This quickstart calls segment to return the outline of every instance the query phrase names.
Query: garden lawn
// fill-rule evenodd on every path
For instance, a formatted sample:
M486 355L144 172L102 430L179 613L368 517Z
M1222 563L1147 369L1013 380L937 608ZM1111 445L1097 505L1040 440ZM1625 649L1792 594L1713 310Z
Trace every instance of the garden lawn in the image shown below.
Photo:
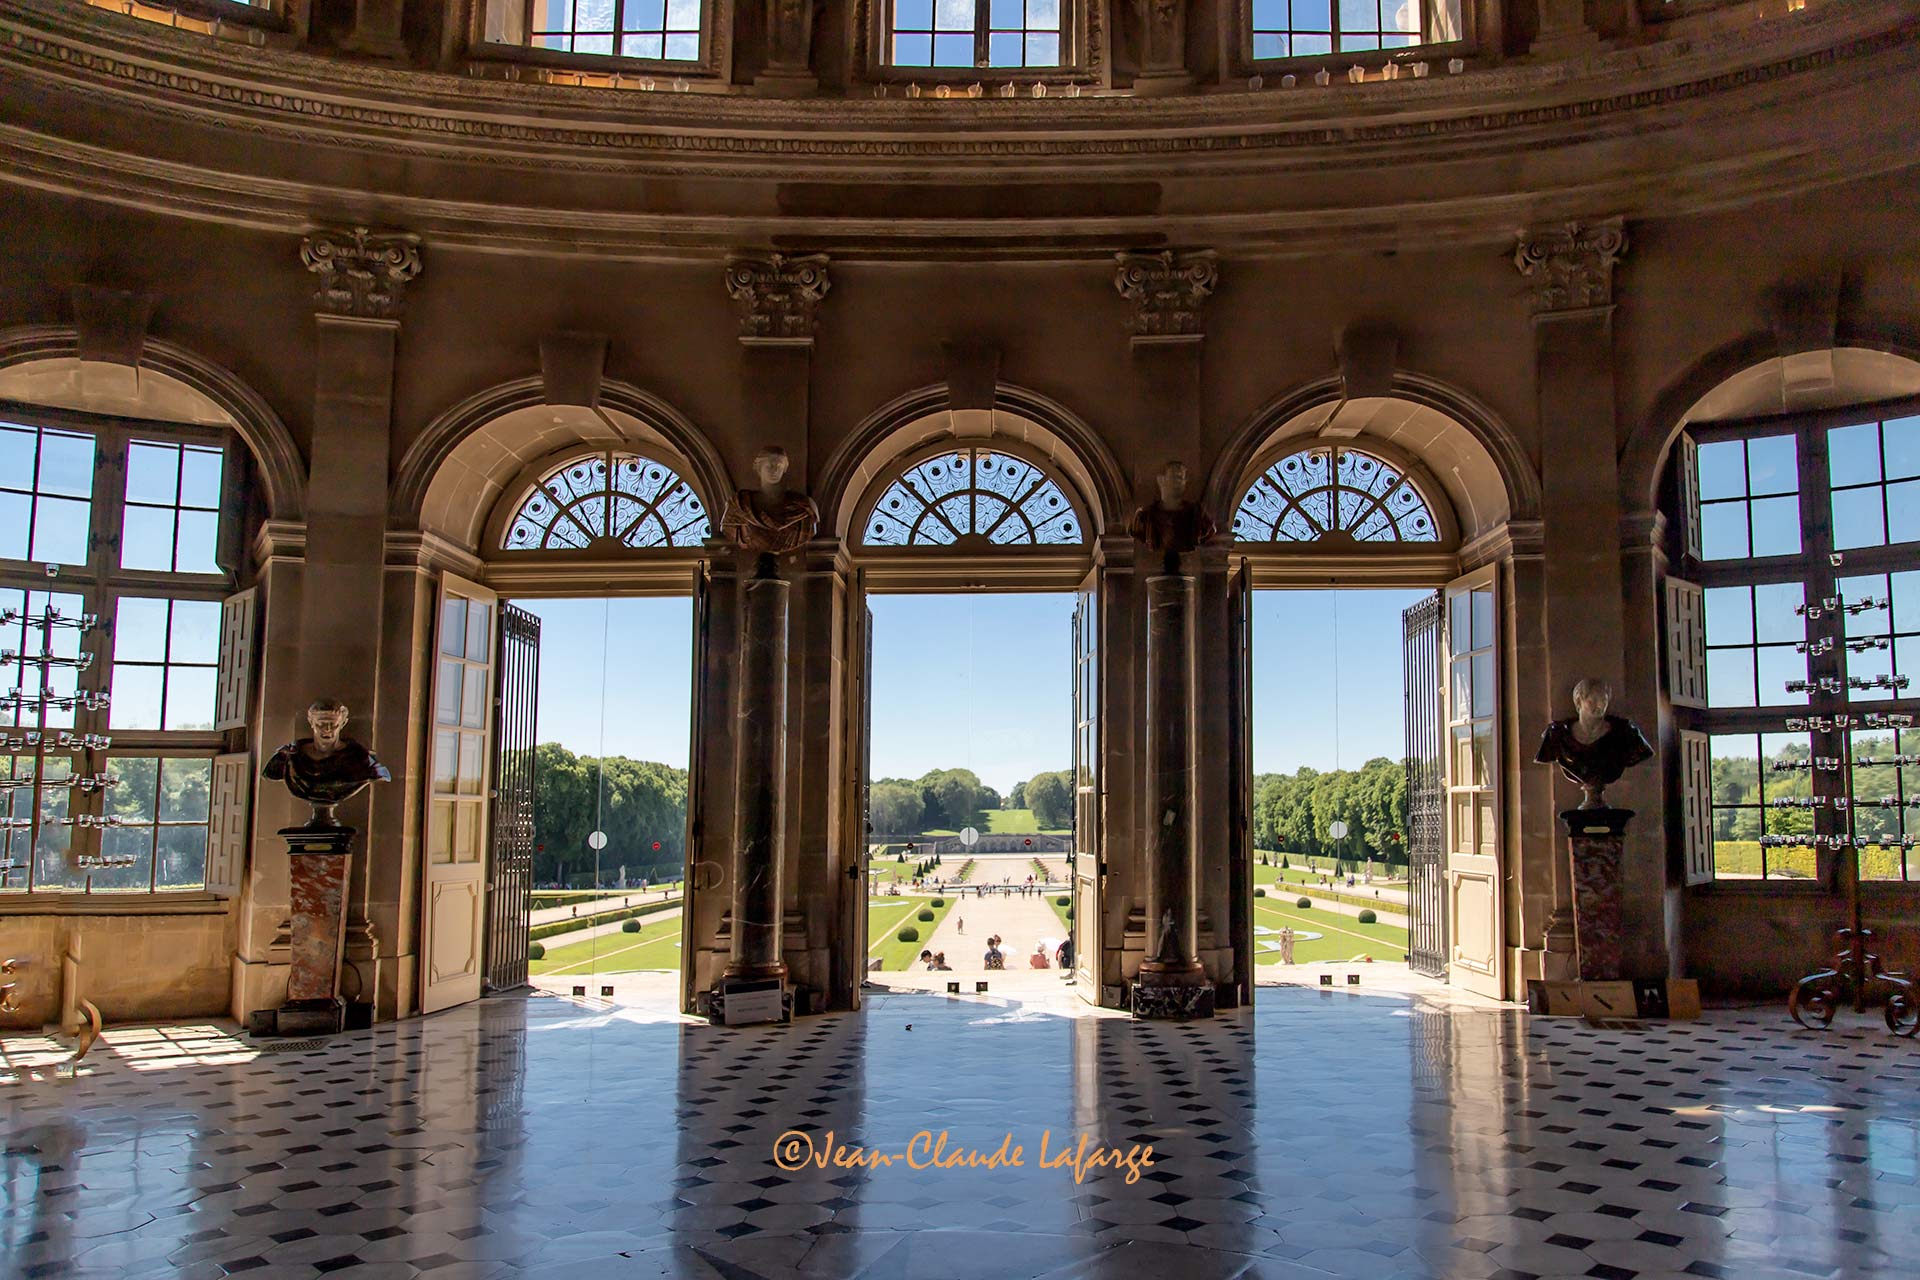
M681 919L676 913L671 919L650 921L642 918L642 927L639 933L614 932L576 942L553 945L559 938L546 940L546 957L528 963L531 976L579 976L643 970L678 970L680 966Z
M1283 879L1290 884L1317 885L1321 883L1318 873L1304 869L1296 865L1283 869L1275 865L1262 866L1256 861L1254 868L1256 885L1271 886ZM1356 873L1356 881L1351 892L1358 892L1364 888L1386 887L1401 888L1407 883L1404 879L1388 879L1378 874L1370 886ZM1343 877L1339 886L1342 891L1346 891Z
M1254 935L1258 964L1279 963L1280 951L1261 949L1261 942L1277 942L1277 932L1284 927L1321 933L1322 938L1296 941L1294 962L1303 964L1327 961L1346 961L1364 953L1379 961L1399 961L1405 958L1409 944L1409 930L1384 923L1360 924L1355 918L1313 908L1300 909L1289 899L1261 898L1254 901L1254 921L1256 928L1263 926L1275 932Z
M1061 921L1063 930L1069 936L1072 931L1072 922L1068 915L1069 907L1061 904L1060 899L1065 898L1071 903L1071 894L1050 894L1047 898L1048 903Z
M868 909L868 937L871 943L869 957L879 954L883 941L891 938L900 925L911 919L913 912L923 904L925 899L914 897L870 897Z
M943 895L943 906L931 908L932 897L908 899L914 910L904 913L879 939L869 932L870 941L878 944L869 952L882 958L882 970L889 972L904 971L913 964L939 927L946 913L952 909L955 899L949 895ZM910 924L919 930L919 940L911 942L898 941L896 935L900 928ZM936 918L926 923L916 918L920 908L930 909Z

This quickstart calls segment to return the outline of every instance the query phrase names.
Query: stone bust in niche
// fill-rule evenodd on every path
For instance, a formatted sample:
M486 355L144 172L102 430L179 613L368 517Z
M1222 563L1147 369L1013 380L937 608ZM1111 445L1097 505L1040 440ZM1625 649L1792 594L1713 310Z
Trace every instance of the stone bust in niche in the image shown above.
M391 781L391 774L364 745L343 735L350 710L337 699L321 698L310 704L306 714L312 735L280 747L263 766L262 776L270 780L284 781L291 794L311 805L311 817L304 829L312 831L344 830L335 817L335 808L373 783Z
M801 549L813 536L819 523L819 511L811 497L788 489L784 481L790 465L785 449L770 447L762 449L755 457L754 468L760 487L739 491L722 516L722 534L737 547L757 554L756 575L763 577L775 576L774 558Z
M1160 496L1155 503L1139 510L1130 526L1130 533L1163 557L1163 573L1174 574L1180 573L1179 556L1194 550L1217 532L1217 524L1199 503L1187 501L1185 497L1188 473L1184 463L1170 462L1155 477Z
M1608 714L1612 690L1605 681L1589 678L1576 683L1572 694L1577 716L1552 722L1544 732L1535 763L1559 764L1564 776L1582 788L1585 797L1581 810L1605 809L1604 788L1618 780L1627 769L1651 758L1654 752L1637 726L1624 717Z

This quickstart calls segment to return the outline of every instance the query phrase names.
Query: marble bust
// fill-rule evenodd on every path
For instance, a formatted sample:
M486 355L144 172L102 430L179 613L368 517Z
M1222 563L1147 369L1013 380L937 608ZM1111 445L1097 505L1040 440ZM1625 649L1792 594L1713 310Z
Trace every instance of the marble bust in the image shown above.
M813 537L819 522L819 509L809 496L788 489L784 480L790 465L787 453L779 447L762 448L753 462L759 488L739 491L724 513L721 525L722 535L742 550L758 553L757 571L761 577L773 575L773 558L800 549Z
M280 747L263 766L262 776L270 780L284 781L290 793L313 806L306 829L318 831L342 829L334 816L336 806L358 794L371 783L391 781L389 770L361 743L342 735L350 713L346 706L333 698L320 698L310 705L306 714L312 735Z
M1606 808L1603 789L1619 779L1627 769L1650 758L1655 754L1638 727L1624 717L1608 714L1612 688L1604 681L1585 678L1575 685L1572 696L1577 716L1552 722L1544 732L1535 762L1559 765L1565 777L1581 787L1586 798L1580 808L1589 810Z
M1185 464L1173 462L1161 469L1156 478L1160 498L1155 503L1139 510L1130 525L1130 533L1164 558L1164 573L1179 573L1179 556L1194 550L1217 532L1217 524L1199 503L1187 501L1185 497L1188 475Z

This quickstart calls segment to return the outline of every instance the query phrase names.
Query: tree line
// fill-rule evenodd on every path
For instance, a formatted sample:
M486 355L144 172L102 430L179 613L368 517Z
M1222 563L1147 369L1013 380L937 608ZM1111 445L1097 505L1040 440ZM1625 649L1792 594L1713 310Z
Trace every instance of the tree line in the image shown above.
M534 883L563 883L599 868L601 883L610 882L624 865L629 881L678 879L684 864L687 811L687 771L655 762L613 757L576 756L558 743L540 743L535 749ZM607 834L606 846L596 854L587 841L595 829Z
M1377 756L1358 769L1320 772L1304 766L1292 774L1266 774L1255 777L1253 826L1256 848L1306 855L1405 862L1408 821L1407 775L1404 763ZM1335 839L1329 831L1334 821L1344 821L1349 828L1345 838Z

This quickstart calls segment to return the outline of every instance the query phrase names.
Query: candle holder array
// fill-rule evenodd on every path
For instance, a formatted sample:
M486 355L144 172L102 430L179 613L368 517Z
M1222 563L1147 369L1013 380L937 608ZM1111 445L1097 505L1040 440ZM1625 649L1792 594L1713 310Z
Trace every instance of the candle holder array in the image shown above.
M99 627L100 618L92 613L67 614L50 603L37 612L16 608L0 609L0 627L23 625L28 643L21 648L0 648L0 665L19 672L19 683L0 692L0 714L7 714L13 723L0 727L0 755L12 757L11 775L0 778L0 793L13 801L7 809L15 810L22 795L29 808L50 789L68 792L67 815L37 820L77 829L120 825L118 818L71 814L73 797L106 792L120 781L104 767L99 755L111 746L110 735L47 724L49 712L100 713L110 708L110 694L100 690L55 688L55 673L72 672L75 678L92 666L95 656L84 640ZM0 818L0 888L29 870L29 863L14 853L17 832L25 832L29 841L37 819L31 812ZM75 868L91 870L133 865L137 857L96 851L69 853ZM55 637L68 631L77 639L71 654L56 653ZM69 770L61 777L49 777L48 760L69 762Z

